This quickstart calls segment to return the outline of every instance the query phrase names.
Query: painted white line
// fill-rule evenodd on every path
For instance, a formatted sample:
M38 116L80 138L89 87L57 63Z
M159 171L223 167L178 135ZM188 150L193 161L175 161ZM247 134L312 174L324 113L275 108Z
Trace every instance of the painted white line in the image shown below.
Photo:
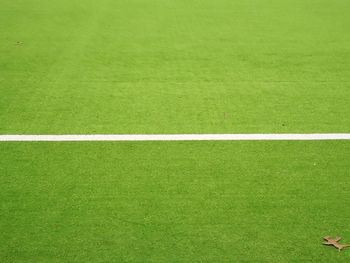
M338 133L326 134L319 133L317 134L148 134L124 134L126 135L118 134L108 134L76 135L0 135L0 141L67 141L249 141L272 140L350 140L350 133Z

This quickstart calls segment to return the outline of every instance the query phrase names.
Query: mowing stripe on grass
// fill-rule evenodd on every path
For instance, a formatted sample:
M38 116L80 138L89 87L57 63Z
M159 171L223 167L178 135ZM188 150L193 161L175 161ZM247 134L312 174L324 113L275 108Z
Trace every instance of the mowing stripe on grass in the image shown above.
M0 135L0 141L226 141L248 141L271 140L350 140L350 133L316 134L313 134L124 134L126 135L118 134L111 134L71 135Z

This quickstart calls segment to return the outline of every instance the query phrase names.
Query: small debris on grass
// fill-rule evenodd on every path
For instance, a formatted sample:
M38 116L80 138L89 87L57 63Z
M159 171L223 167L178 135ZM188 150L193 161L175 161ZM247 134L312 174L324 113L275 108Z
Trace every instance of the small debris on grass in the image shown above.
M344 245L346 244L342 245L337 242L341 240L341 237L337 237L334 239L333 239L329 236L325 236L327 237L322 238L326 241L322 243L325 245L333 246L338 249L339 252L346 247L349 247L350 245Z

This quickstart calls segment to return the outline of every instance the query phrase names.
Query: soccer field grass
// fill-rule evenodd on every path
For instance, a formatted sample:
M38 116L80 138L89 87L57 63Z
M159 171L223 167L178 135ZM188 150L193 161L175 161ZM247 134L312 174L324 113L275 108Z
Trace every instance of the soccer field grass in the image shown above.
M350 2L346 0L308 0L249 0L245 1L231 0L116 0L57 0L49 1L37 0L17 1L3 0L1 4L0 29L1 46L0 79L0 133L47 133L268 133L291 132L349 132L350 62L350 15Z
M13 134L145 134L350 133L350 1L345 0L84 0L1 0L0 5L0 135ZM350 140L338 141L280 141L114 142L0 142L0 262L304 262L350 262L350 249L340 252L321 245L322 236L344 236L344 243L350 243Z
M42 143L3 143L0 155L1 175L0 180L2 187L0 194L2 205L0 254L3 262L243 262L333 262L348 262L350 258L349 251L338 252L334 249L322 247L320 237L341 234L350 242L350 191L350 143L338 142L142 142Z

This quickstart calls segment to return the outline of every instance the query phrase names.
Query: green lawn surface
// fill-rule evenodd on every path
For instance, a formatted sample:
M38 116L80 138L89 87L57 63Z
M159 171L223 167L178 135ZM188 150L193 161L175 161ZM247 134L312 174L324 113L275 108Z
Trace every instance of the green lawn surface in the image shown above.
M350 142L326 142L146 142L22 143L0 143L0 194L1 206L0 229L0 262L236 262L350 262L350 248L339 253L336 249L321 245L322 237L327 235L344 237L344 243L350 243Z
M0 8L0 134L127 133L265 133L288 132L350 132L350 33L350 0L214 0L50 0L1 0Z
M0 134L147 134L200 133L350 133L350 0L50 0L0 0ZM0 142L0 262L190 262L350 262L350 248L339 253L333 248L321 246L322 236L344 236L344 243L350 243L350 141L297 141L223 142Z

